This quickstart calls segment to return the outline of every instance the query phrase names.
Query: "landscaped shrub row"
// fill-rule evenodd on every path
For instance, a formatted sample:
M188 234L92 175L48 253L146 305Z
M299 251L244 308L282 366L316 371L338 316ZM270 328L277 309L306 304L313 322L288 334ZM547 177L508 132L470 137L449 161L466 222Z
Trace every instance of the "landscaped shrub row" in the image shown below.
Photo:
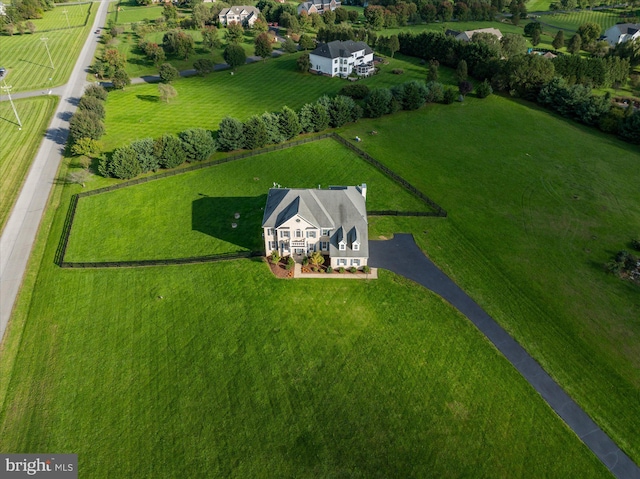
M85 93L78 103L78 108L76 112L70 120L70 133L71 147L74 154L88 156L99 153L100 147L98 141L105 133L105 129L103 121L105 116L104 100L107 98L107 91L102 87L98 85L90 85L85 91Z
M623 83L628 76L630 64L629 59L612 56L605 58L578 59L559 57L552 61L539 55L526 54L519 48L513 48L504 42L505 36L499 43L483 37L470 42L462 42L438 32L423 32L419 34L399 33L400 51L404 54L430 60L431 64L443 64L454 68L464 61L470 74L486 82L478 96L485 93L489 81L493 89L504 91L541 104L558 112L563 115L590 125L598 126L602 131L618 134L623 140L640 145L640 110L635 110L629 106L625 110L613 106L609 96L595 97L590 89L592 85L607 86ZM582 83L570 86L567 80Z
M183 131L177 136L169 134L165 134L158 138L146 138L135 141L128 145L118 148L109 156L103 156L99 163L98 172L104 176L125 179L130 179L142 173L156 170L160 168L174 168L186 161L191 162L205 160L216 150L216 144L210 131L199 128L194 128Z

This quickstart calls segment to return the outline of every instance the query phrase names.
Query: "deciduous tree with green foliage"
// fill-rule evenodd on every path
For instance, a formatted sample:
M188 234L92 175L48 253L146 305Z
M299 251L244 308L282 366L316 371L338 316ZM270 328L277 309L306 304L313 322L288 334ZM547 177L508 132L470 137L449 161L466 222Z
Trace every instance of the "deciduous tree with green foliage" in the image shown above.
M525 53L527 49L526 41L522 35L514 34L506 33L500 41L502 54L507 59L512 57L516 55Z
M234 70L239 66L243 65L246 61L246 54L243 48L239 45L232 43L225 48L223 53L223 57L226 63Z
M255 54L263 59L263 61L271 57L272 51L272 46L271 41L269 35L265 32L258 35L255 39Z
M105 108L102 100L92 96L89 96L85 94L80 100L78 104L78 110L84 110L89 111L95 114L102 120L105 116Z
M227 42L227 44L238 44L243 41L244 34L244 30L243 26L239 23L235 22L230 22L232 23L228 24L225 33L225 39Z
M245 142L244 131L242 122L234 118L227 116L220 121L217 137L217 142L218 146L221 151L230 151L240 149L244 146Z
M553 42L552 41L552 46L557 50L563 47L564 47L565 42L564 37L564 32L560 29L555 36Z
M163 63L159 69L159 77L163 83L170 83L180 78L180 73L172 64L168 63Z
M163 38L163 47L166 52L175 55L179 58L186 59L194 52L195 44L193 37L181 30L173 30L166 33Z
M177 92L173 86L163 83L159 83L158 88L159 92L161 101L167 103L173 98L177 96Z
M124 68L115 71L112 80L112 84L115 89L123 89L131 83L130 77Z
M313 39L310 35L304 34L300 37L299 41L299 45L302 50L310 50L315 48L315 43Z
M95 84L91 84L87 86L84 92L84 96L91 96L99 99L100 100L104 101L108 98L108 93L106 89L100 85Z
M311 65L310 60L309 54L303 54L297 59L296 63L299 70L304 73L308 72Z
M365 111L367 116L371 118L376 118L390 113L391 104L393 97L389 89L383 88L379 88L371 91L365 101Z
M219 37L218 33L218 29L214 26L208 26L201 30L202 40L202 46L209 51L216 49L220 47L222 43Z
M82 138L89 138L95 140L100 139L104 134L105 130L104 125L99 117L95 113L84 110L77 110L70 121L69 129L71 138L74 142Z
M297 44L294 42L292 38L289 37L288 36L282 46L283 50L287 53L293 53L297 52L298 48Z

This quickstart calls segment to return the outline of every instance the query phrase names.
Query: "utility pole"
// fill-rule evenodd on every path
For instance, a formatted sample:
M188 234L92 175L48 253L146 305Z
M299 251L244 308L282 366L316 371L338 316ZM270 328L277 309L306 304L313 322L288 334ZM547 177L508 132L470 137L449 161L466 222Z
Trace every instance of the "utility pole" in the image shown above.
M70 30L70 25L68 17L68 12L65 8L62 13L66 14L65 15L68 27Z
M23 129L22 128L22 124L17 111L11 97L10 92L12 86L8 85L6 85L6 81L5 80L5 84L1 89L5 91L7 94L11 105L17 121L19 125L19 130Z
M48 42L48 38L44 37L40 37L41 41L44 43L46 50L47 51L51 66L52 69L55 69L53 61L49 50L47 40Z

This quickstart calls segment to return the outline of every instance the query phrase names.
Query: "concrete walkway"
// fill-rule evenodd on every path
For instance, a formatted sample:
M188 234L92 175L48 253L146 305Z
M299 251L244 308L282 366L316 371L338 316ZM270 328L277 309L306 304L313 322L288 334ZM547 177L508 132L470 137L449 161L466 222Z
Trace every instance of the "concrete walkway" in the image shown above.
M495 346L513 365L551 407L592 451L615 476L621 479L640 479L640 469L591 419L575 402L509 334L460 288L424 255L410 234L398 234L390 241L370 241L370 266L387 269L414 281L441 296L467 317Z

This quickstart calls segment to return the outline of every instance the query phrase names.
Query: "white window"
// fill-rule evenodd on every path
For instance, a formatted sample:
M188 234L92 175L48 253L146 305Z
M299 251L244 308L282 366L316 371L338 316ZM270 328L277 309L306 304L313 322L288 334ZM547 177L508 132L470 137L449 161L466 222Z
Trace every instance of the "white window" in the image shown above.
M274 230L272 228L268 228L267 231L267 235L272 235L274 234Z
M337 73L338 69L336 68L334 68L333 72L336 73Z
M296 230L295 233L295 237L297 238L301 238L302 236L302 231L300 230Z
M316 231L307 231L307 238L316 238Z
M290 236L290 232L288 230L284 230L280 232L280 236L283 238L289 238Z
M344 243L340 243L339 246L339 250L343 251L346 250L346 245Z
M359 246L361 246L357 243L355 243L352 245L352 249L355 251L358 251L359 250Z
M356 267L360 266L360 259L352 259L351 262L351 266L356 266Z
M333 63L337 63L338 61L338 59L334 59L333 62Z
M330 232L330 230L328 229L322 229L321 234L323 236L329 236Z
M340 266L346 266L347 264L347 260L345 259L338 259L337 261L337 265Z

